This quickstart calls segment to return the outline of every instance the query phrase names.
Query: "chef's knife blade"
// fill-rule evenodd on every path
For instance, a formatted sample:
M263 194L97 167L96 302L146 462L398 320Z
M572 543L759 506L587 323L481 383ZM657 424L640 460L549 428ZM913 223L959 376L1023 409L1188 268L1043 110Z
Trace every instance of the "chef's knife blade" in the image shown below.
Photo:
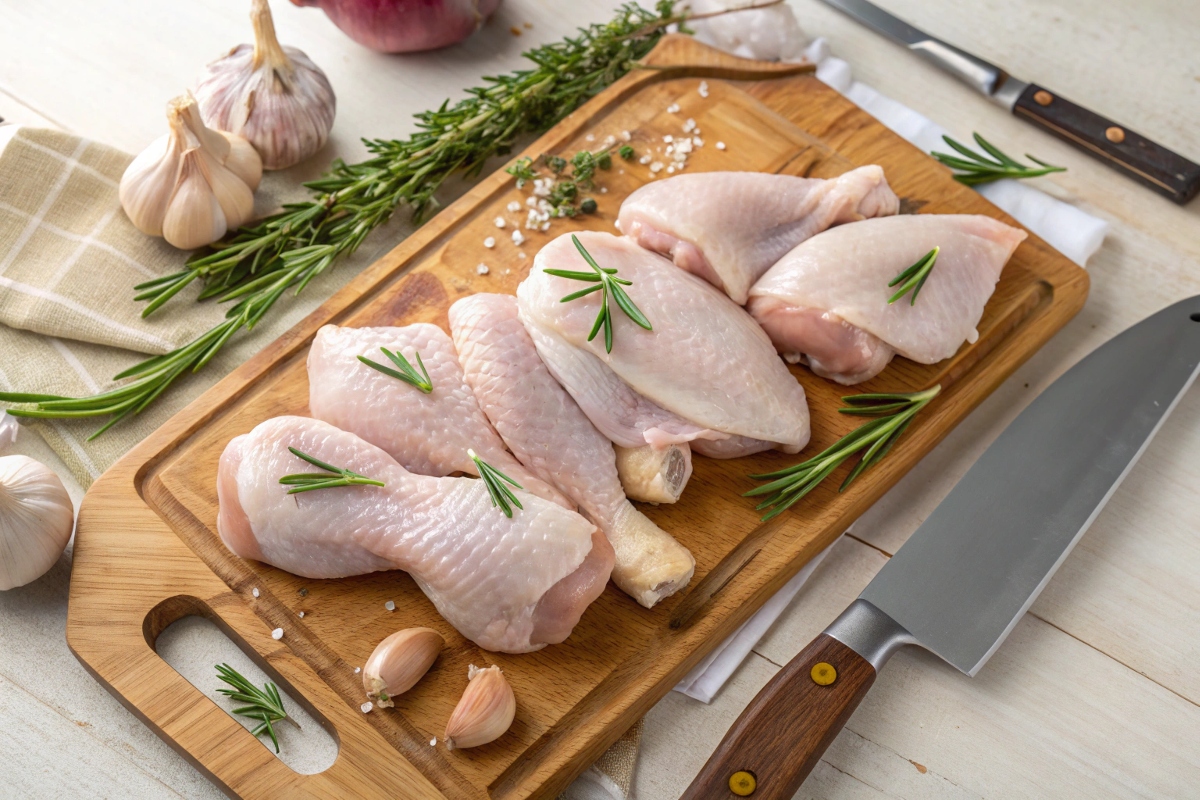
M1200 372L1200 300L1199 296L1172 305L1105 343L1059 378L1009 425L943 501L841 616L769 682L735 723L683 798L726 798L751 786L755 799L790 798L868 690L879 669L901 645L924 646L970 676L974 675L1006 638L1141 455L1160 426Z
M925 33L866 0L822 0L827 4L845 13L877 32L903 45L924 59L952 74L1023 119L1070 143L1181 204L1191 199L1200 189L1200 166L1135 132L1084 108L1040 86L1016 79L999 67Z

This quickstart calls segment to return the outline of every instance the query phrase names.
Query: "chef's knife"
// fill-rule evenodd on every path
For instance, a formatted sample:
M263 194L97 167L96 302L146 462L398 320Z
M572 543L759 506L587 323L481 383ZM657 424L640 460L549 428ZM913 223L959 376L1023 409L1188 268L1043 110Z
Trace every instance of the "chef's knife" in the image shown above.
M1191 199L1200 187L1200 166L1122 125L1117 124L1040 86L1016 79L1001 68L925 33L865 0L822 0L827 4L842 11L881 34L903 45L924 59L947 71L1020 117L1065 140L1181 204Z
M1141 455L1157 430L1200 371L1200 295L1162 310L1099 347L1056 381L1010 424L847 610L773 678L745 709L683 797L692 800L754 795L755 800L790 799L857 706L889 657L903 645L923 646L969 676L975 675L1015 626Z

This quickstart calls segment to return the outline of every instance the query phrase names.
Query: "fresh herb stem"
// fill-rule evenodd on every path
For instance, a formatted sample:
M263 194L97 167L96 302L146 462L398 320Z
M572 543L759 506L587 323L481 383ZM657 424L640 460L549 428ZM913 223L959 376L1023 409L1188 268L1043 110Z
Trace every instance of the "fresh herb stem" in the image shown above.
M646 330L652 330L651 323L621 287L632 285L632 281L618 277L616 268L601 268L575 234L571 234L572 241L586 263L594 270L590 273L586 272L552 269L542 270L547 274L568 279L595 283L595 285L560 298L561 303L573 301L597 291L601 291L601 306L587 340L592 341L600 330L604 330L606 352L612 352L613 328L610 298L636 324Z
M384 487L385 483L351 471L328 464L293 447L287 448L292 454L326 472L320 473L301 473L287 475L279 479L279 484L296 487L288 490L287 494L296 494L309 491L355 485L366 485Z
M272 723L287 720L298 728L299 724L287 714L277 687L270 681L265 683L263 689L258 688L228 664L224 663L216 666L219 679L232 688L221 688L216 690L235 701L246 705L233 709L232 713L261 721L251 732L256 738L266 732L273 742L276 754L280 752L279 743Z
M523 505L509 487L509 485L518 489L525 488L505 474L481 459L473 449L468 449L467 454L475 463L480 477L488 490L493 507L499 507L506 517L513 518L512 506L523 510Z
M480 175L489 158L508 153L521 135L543 132L634 68L653 48L669 26L685 22L687 14L675 14L671 0L660 0L653 11L628 2L620 7L611 22L592 24L576 35L526 52L532 67L485 79L485 85L468 89L466 98L416 115L417 132L405 139L365 140L372 157L355 165L336 160L327 175L308 184L315 196L242 229L210 251L195 254L182 271L137 285L137 300L147 302L142 315L149 316L197 280L204 284L199 298L235 302L223 322L175 351L145 360L113 379L137 378L108 392L80 398L22 393L0 394L0 402L37 405L32 409L11 411L18 416L50 418L111 417L93 438L121 420L144 409L185 373L200 371L238 331L253 329L288 289L298 293L340 259L354 252L372 231L390 219L400 205L410 206L415 220L421 222L438 206L434 195L452 175Z
M1025 155L1040 167L1026 166L1008 156L975 132L972 138L987 155L978 152L958 142L949 136L943 136L944 141L963 157L935 151L931 154L942 164L959 171L954 177L963 184L973 186L1005 178L1020 179L1036 177L1056 172L1064 172L1067 168L1050 165L1028 154Z
M904 270L889 282L888 286L893 287L900 283L900 288L888 300L889 305L894 303L911 290L910 306L914 305L918 295L934 266L941 249L936 246L916 262Z
M883 458L903 433L917 413L941 392L940 384L929 389L913 393L873 393L842 397L850 407L839 409L839 413L876 417L843 437L814 457L793 466L770 473L751 475L752 479L771 481L748 492L744 496L768 496L756 506L756 510L770 509L761 520L766 521L783 512L810 492L852 455L862 452L861 458L842 483L838 492L844 491L860 474Z
M395 365L396 369L390 368L361 355L357 356L359 361L385 374L405 382L417 388L424 393L429 394L433 388L429 374L423 363L419 352L414 350L415 356L420 372L398 351L393 352L381 346L382 353Z

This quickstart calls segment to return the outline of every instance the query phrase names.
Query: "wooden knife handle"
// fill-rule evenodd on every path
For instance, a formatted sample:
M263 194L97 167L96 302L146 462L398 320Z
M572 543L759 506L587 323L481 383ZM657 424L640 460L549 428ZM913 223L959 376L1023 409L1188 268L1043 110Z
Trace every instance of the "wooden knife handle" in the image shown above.
M785 666L758 694L733 725L707 763L682 796L683 800L731 800L739 796L751 796L756 800L790 800L865 695L877 675L874 667L851 648L823 633Z
M1086 151L1180 204L1185 203L1195 196L1200 186L1200 166L1139 134L1080 106L1036 84L1030 84L1018 98L1012 112Z

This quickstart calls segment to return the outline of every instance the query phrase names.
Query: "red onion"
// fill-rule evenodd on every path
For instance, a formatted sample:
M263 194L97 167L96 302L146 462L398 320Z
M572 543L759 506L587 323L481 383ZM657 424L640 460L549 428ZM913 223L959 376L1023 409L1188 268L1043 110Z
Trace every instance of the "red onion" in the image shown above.
M291 0L297 6L319 6L339 28L357 42L376 51L392 53L420 51L444 47L461 41L478 29L500 4L500 0Z

